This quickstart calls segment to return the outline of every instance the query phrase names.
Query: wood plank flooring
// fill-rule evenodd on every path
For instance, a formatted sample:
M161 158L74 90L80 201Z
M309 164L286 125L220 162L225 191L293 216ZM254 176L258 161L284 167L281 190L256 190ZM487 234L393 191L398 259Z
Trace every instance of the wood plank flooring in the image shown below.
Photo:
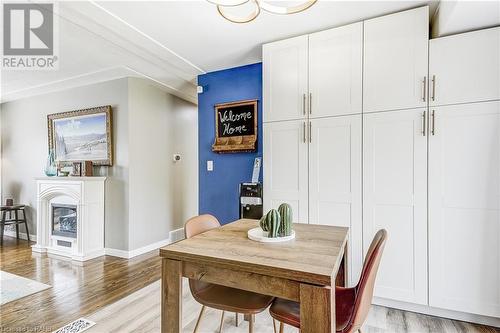
M160 261L157 250L129 260L108 256L101 257L87 262L81 266L76 265L69 260L50 258L45 255L33 255L27 241L8 237L4 237L3 245L0 249L0 270L38 281L53 286L46 290L3 305L0 310L0 332L51 332L67 323L86 315L90 314L105 306L114 302L160 279Z
M158 281L146 287L127 297L87 317L97 324L85 333L130 333L134 332L149 333L155 333L160 331L160 282ZM446 319L428 316L373 305L363 329L363 333L495 333L500 331L494 328ZM184 279L183 298L183 333L192 333L201 307L191 296L185 279ZM221 315L221 311L209 309L204 314L198 333L211 333L218 332ZM223 333L248 333L248 323L243 321L240 314L240 325L235 327L235 313L226 313L223 328ZM257 315L254 329L255 333L273 333L272 320L267 310ZM285 326L285 333L296 333L299 331L293 327Z
M0 307L0 332L50 332L66 324L83 316L98 324L86 332L93 333L159 332L160 318L160 259L156 251L128 260L107 256L90 261L81 266L74 264L70 261L31 254L31 248L26 241L5 237L4 246L0 248L0 269L18 275L51 285L51 288L4 305ZM364 333L422 333L426 332L463 333L496 333L500 330L489 327L374 306L365 325ZM192 332L200 307L192 298L186 285L183 289L183 332ZM207 310L201 325L200 333L212 333L217 331L220 320L220 311ZM248 332L248 323L240 320L240 326L236 328L234 314L227 314L224 323L224 333L238 333ZM266 311L257 317L255 333L273 332L271 319ZM288 326L284 332L298 332Z

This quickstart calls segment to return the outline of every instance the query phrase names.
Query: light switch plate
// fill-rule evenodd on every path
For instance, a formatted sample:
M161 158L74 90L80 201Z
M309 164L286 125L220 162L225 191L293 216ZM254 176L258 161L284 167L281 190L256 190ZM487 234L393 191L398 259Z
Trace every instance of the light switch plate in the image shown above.
M207 171L213 171L213 162L212 160L208 160L207 163Z

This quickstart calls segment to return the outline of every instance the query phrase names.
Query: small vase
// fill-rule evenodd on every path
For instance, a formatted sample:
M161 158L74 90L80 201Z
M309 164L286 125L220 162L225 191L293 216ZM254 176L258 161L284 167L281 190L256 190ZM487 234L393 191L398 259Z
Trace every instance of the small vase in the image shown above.
M49 152L44 172L45 172L46 176L51 177L56 176L57 174L57 169L55 160L54 153L52 149L50 149Z

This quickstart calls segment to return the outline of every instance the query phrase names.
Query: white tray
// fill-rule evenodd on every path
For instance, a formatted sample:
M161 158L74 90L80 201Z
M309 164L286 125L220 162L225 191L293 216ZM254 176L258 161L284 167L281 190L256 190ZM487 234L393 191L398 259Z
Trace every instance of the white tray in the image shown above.
M295 238L295 231L292 230L292 232L290 236L279 237L271 238L268 237L268 232L263 231L260 227L258 227L248 230L247 234L248 238L254 241L260 242L271 243L284 242L292 240Z

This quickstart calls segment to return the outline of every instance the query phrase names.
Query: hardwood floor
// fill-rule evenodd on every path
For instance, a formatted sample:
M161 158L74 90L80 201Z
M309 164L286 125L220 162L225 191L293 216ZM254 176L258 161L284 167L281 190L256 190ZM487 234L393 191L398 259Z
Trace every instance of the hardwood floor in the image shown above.
M0 332L50 332L78 318L92 313L152 283L160 278L160 261L157 250L129 260L108 256L101 257L87 262L80 266L64 259L49 258L45 255L33 255L27 241L8 237L4 237L3 245L0 249L0 270L38 281L53 286L51 288L3 305L0 310Z
M160 282L158 281L115 303L87 317L97 324L85 333L131 333L135 332L146 333L155 333L160 331ZM373 305L363 329L363 333L495 333L500 331L494 328L446 319L423 315ZM186 279L184 279L183 298L183 316L182 321L183 333L189 333L193 332L200 309L200 305L191 297ZM198 333L211 333L218 332L221 315L221 311L210 309L205 311ZM240 325L235 327L235 314L226 312L223 333L248 333L248 323L243 321L240 314ZM259 333L273 333L272 320L267 310L256 316L254 332ZM284 333L297 333L298 329L286 325Z
M66 324L83 316L98 323L86 332L95 333L159 332L160 318L160 259L156 251L128 260L107 256L90 261L79 267L68 260L32 255L30 247L26 241L5 237L4 246L0 248L0 269L18 275L51 285L51 288L1 306L0 311L0 332L50 332ZM406 333L410 332L469 333L494 333L500 330L489 327L374 306L370 312L363 333ZM183 289L183 332L192 332L200 307L190 295L189 289L186 285ZM220 320L220 311L207 310L199 331L205 333L217 331ZM241 321L239 328L234 325L234 314L227 314L224 323L224 333L233 333L248 332L248 323ZM271 321L267 311L257 316L255 333L273 332ZM288 326L284 332L298 332Z

